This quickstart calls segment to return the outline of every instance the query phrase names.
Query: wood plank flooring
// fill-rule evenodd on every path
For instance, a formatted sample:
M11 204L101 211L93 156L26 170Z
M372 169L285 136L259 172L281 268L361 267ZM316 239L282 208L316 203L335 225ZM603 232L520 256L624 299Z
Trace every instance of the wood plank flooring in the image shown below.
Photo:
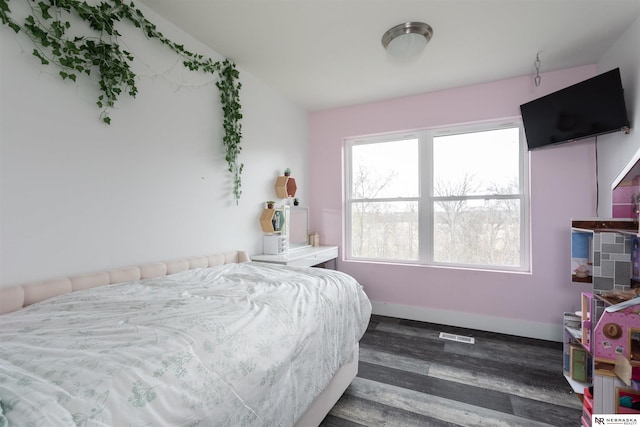
M506 427L579 426L582 406L578 397L571 390L562 373L562 345L559 343L379 316L373 316L360 345L360 362L358 375L322 423L322 427L393 426L502 426ZM440 331L473 337L476 344L462 343L439 338Z

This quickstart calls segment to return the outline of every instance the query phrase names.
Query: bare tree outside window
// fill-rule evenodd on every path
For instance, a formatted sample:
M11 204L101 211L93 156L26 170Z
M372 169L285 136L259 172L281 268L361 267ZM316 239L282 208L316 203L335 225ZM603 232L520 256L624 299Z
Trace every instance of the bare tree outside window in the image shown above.
M418 164L416 155L417 151L417 140L413 139L376 144L367 144L354 147L351 180L351 252L354 257L399 260L405 259L418 260L418 216L417 203L414 201L396 200L400 197L417 197L417 188Z
M433 261L440 263L447 263L495 266L518 266L520 262L520 225L519 162L519 129L512 128L473 133L463 133L434 138L434 181L433 206L434 222Z
M499 125L448 133L424 131L408 137L362 139L348 145L349 153L348 222L348 241L347 256L356 259L403 261L445 265L514 269L528 268L526 254L528 237L521 235L526 228L526 182L520 182L526 175L525 150L521 123L511 126Z
M355 256L373 257L380 255L380 251L375 249L385 246L380 244L379 235L381 234L383 238L385 233L378 233L377 232L385 221L383 219L382 204L374 201L378 196L391 182L398 174L394 171L383 177L373 171L372 166L360 163L355 173L353 179L353 198L363 200L352 205L352 249Z

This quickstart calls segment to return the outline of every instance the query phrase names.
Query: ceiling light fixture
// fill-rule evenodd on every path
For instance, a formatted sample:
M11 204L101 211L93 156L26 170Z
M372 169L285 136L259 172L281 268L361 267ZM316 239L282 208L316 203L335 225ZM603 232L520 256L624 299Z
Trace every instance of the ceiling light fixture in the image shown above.
M393 27L384 33L382 40L383 47L392 55L398 57L409 57L417 54L424 48L433 36L433 29L428 24L420 22L407 22Z

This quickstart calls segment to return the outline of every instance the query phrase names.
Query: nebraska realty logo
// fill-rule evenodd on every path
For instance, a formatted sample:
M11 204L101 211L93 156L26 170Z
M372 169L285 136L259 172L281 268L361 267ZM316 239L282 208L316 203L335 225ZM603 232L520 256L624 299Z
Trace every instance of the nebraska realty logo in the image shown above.
M605 415L601 414L597 415L593 414L592 417L592 426L640 426L640 414L615 414Z

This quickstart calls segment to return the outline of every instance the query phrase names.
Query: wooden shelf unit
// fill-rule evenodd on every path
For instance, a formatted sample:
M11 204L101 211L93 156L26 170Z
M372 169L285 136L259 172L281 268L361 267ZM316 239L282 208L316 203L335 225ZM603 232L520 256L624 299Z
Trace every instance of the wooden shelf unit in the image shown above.
M286 226L285 219L285 214L284 209L280 208L275 208L271 209L265 208L262 212L260 218L260 223L263 233L281 233ZM281 223L279 227L274 227L273 220L278 214L282 217L280 219Z
M279 176L276 180L275 187L275 191L278 198L282 198L295 197L297 189L296 181L293 177L284 175L286 176Z

